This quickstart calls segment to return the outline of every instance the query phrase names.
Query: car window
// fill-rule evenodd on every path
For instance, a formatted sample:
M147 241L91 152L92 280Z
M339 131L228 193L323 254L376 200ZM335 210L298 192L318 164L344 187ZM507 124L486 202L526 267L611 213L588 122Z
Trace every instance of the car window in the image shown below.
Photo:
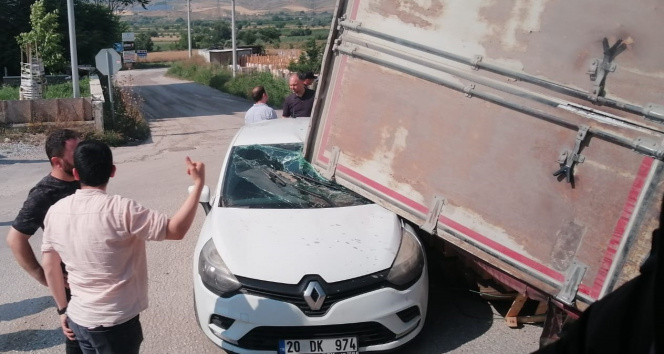
M237 146L232 148L224 179L223 191L219 206L230 207L263 208L277 209L314 208L326 208L370 204L369 200L336 183L327 180L318 174L314 168L303 157L301 143L289 144Z

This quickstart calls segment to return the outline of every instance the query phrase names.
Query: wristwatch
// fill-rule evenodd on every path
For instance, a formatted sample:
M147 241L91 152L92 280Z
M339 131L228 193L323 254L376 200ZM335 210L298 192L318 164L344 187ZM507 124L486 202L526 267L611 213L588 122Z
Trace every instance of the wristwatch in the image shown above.
M62 315L66 313L67 309L66 305L65 307L61 309L57 309L57 311L58 315Z

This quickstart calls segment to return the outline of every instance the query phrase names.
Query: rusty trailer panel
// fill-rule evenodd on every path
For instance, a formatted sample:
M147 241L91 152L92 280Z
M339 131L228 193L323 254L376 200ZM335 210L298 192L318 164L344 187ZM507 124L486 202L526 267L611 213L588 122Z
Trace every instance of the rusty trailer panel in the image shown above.
M405 1L353 0L338 2L336 26L329 36L306 155L316 167L332 178L419 225L505 273L570 305L576 300L590 304L636 274L649 249L650 232L654 229L662 191L664 72L664 48L657 44L664 31L657 23L664 13L655 0L607 3L599 0L570 2L503 0L495 2L450 0Z

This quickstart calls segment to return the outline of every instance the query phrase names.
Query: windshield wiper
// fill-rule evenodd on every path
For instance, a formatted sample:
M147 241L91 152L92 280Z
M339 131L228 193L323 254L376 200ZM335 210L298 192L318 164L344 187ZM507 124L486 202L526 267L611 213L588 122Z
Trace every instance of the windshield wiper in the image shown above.
M263 170L268 176L272 182L281 187L289 186L298 191L302 193L311 195L324 201L330 206L334 207L338 206L330 198L323 195L307 189L298 186L294 183L285 179L281 176L276 173L264 168ZM287 174L306 179L312 181L316 181L316 180L306 176L289 172L281 171L277 171L282 173ZM278 184L277 180L280 182Z

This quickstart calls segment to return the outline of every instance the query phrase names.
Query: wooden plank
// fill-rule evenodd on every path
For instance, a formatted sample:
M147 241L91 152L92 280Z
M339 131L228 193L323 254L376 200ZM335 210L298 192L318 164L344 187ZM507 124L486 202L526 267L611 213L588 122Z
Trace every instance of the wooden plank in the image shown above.
M528 299L525 295L519 294L514 301L512 305L508 311L505 317L507 323L509 327L514 328L518 326L518 322L517 318L519 313Z

